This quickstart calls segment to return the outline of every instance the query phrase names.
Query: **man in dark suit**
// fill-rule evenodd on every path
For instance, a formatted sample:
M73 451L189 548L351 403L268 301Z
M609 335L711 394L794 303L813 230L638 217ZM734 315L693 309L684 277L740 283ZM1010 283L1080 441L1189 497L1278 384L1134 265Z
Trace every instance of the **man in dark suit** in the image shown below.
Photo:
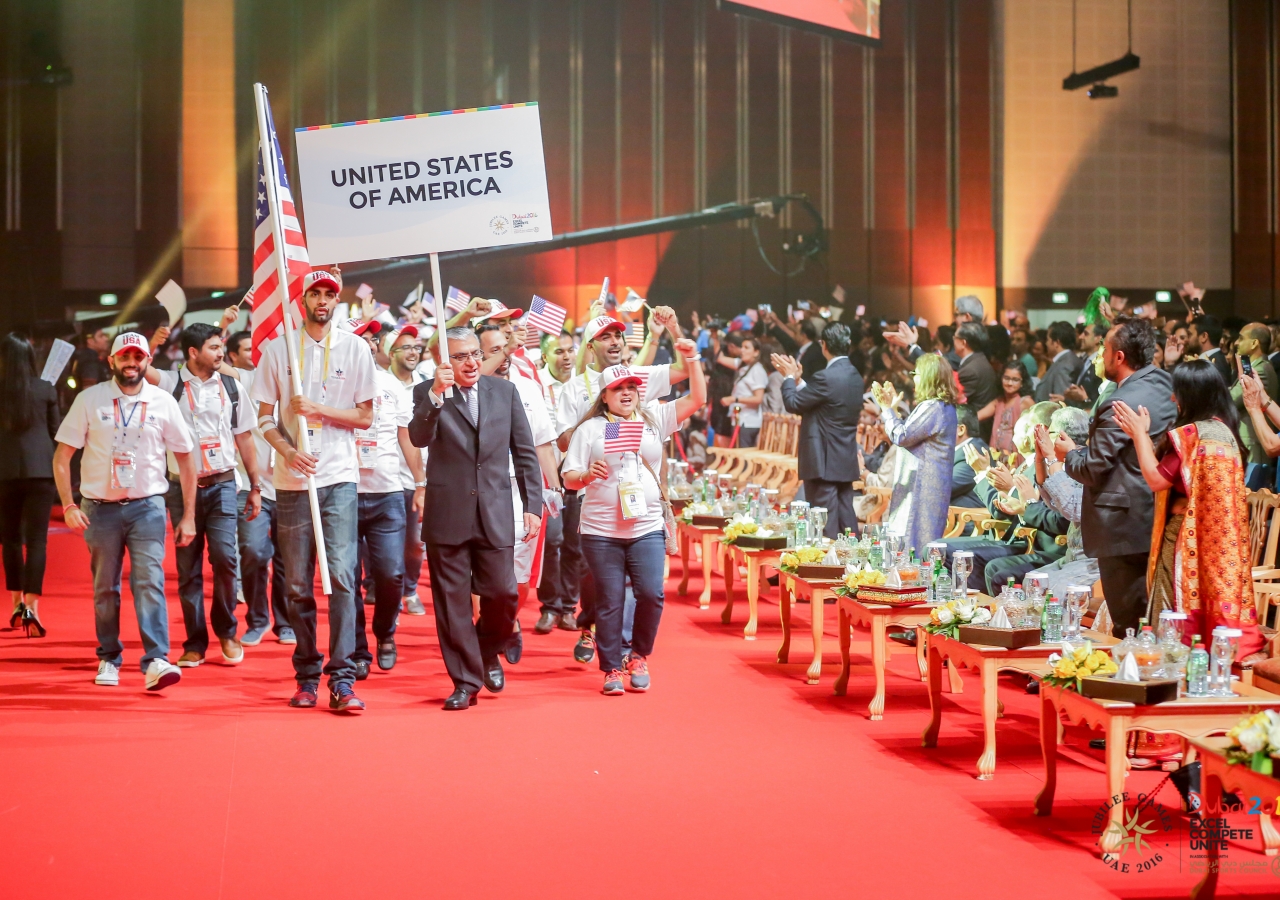
M985 353L987 338L986 328L979 322L967 322L958 328L953 339L953 346L960 361L958 372L959 380L966 396L966 406L977 412L1001 395L1000 381Z
M1036 402L1044 402L1053 399L1062 399L1069 387L1076 382L1081 366L1081 359L1075 355L1076 335L1074 327L1066 322L1052 322L1049 327L1046 340L1046 348L1052 359L1052 363L1041 380L1035 391Z
M957 424L956 447L954 454L952 484L950 505L971 508L981 508L984 504L975 491L976 474L966 457L966 448L972 448L978 452L985 454L989 448L979 435L979 424L976 414L969 407L959 407L957 411Z
M1154 513L1154 496L1143 477L1133 443L1114 420L1113 404L1121 400L1135 410L1142 406L1149 410L1153 440L1169 429L1178 414L1172 396L1172 376L1152 365L1156 336L1148 321L1126 317L1118 320L1105 339L1103 354L1105 375L1118 386L1097 407L1090 430L1089 445L1078 448L1070 437L1059 433L1054 450L1069 476L1083 485L1081 528L1086 553L1098 560L1103 592L1114 624L1113 635L1123 636L1126 628L1136 628L1147 607L1146 577Z
M525 533L535 540L540 526L539 516L527 511L543 509L540 466L522 401L514 385L505 379L480 375L481 354L477 338L468 327L447 330L449 358L441 361L433 382L422 382L414 390L414 415L408 430L414 446L429 448L422 538L426 544L437 629L442 655L455 688L443 708L456 711L475 704L481 684L495 694L504 688L504 675L498 656L510 639L518 603L514 564L514 528L510 468L513 463L524 509ZM482 597L479 623L472 623L472 591ZM443 396L449 387L455 387L452 399Z
M1063 396L1066 403L1071 406L1087 410L1097 401L1103 380L1097 371L1096 363L1102 352L1102 347L1108 328L1104 321L1085 328L1079 336L1079 347L1084 356L1074 384L1067 388Z
M1228 386L1232 385L1236 379L1236 373L1228 363L1220 345L1223 333L1223 326L1220 320L1210 315L1201 315L1192 320L1188 329L1188 341L1189 351L1184 354L1184 359L1199 357L1212 363L1215 368Z
M826 325L819 340L827 366L796 385L801 373L801 364L791 358L775 354L772 358L775 368L783 374L782 394L785 410L802 416L798 450L798 476L804 482L805 497L812 507L824 507L829 511L825 534L833 538L846 529L857 529L857 520L852 507L853 491L851 482L860 478L856 449L856 430L863 404L864 382L856 367L850 361L851 333L848 326L838 323Z
M794 354L801 367L803 380L810 380L818 372L824 369L826 365L826 358L823 353L820 343L823 331L826 326L826 321L818 317L811 316L800 323L800 329L805 341Z

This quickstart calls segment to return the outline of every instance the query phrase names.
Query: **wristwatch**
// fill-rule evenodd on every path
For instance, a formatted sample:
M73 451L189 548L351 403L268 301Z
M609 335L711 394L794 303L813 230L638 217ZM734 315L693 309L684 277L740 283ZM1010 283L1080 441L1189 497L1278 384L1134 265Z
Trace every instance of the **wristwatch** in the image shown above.
M416 481L414 484L415 489L418 488L425 488L428 482L424 481Z

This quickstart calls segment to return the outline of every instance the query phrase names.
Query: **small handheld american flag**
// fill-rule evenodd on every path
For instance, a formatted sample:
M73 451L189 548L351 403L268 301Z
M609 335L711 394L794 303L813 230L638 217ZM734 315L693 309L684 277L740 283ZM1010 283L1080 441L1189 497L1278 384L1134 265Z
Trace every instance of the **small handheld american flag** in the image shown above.
M526 323L546 334L559 335L563 329L563 325L567 315L567 310L538 296L534 295L526 317Z
M625 340L627 345L634 349L638 349L643 346L645 339L645 324L641 321L636 321L631 323L627 331Z
M446 308L456 313L460 313L466 310L471 298L471 295L451 285L448 290L445 303Z
M604 436L604 453L613 453L639 452L645 431L645 425L644 421L630 420L631 421L608 422L605 427Z

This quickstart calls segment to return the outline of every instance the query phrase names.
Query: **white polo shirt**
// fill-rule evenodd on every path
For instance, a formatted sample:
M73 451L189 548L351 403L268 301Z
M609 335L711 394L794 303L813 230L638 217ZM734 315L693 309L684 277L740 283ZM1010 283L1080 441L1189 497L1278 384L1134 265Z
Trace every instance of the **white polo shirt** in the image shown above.
M403 393L403 401L411 419L414 406L413 396L414 390L418 384L431 379L423 375L421 367L415 369L408 383L402 382L392 374L392 377ZM405 490L415 490L416 482L408 463L405 459L403 453L399 453L399 467L400 489ZM420 453L424 472L428 453L428 449L424 447L416 450Z
M589 369L583 373L574 376L562 386L557 407L556 425L559 435L575 427L599 393L599 373ZM643 401L651 411L655 402L671 392L670 364L657 366L640 366L630 367L633 372L648 372L648 379Z
M342 410L354 409L359 403L372 400L376 392L373 358L364 339L344 329L331 327L321 342L313 341L303 328L293 338L301 343L299 358L303 393L308 399ZM357 483L360 479L354 429L325 420L307 423L312 430L312 455L318 457L315 483L318 488L340 483ZM279 404L277 419L281 431L294 446L299 446L296 416L287 409L292 394L287 349L281 336L270 342L263 351L253 386L252 400L256 403ZM306 479L279 460L272 473L275 490L306 490Z
M183 387L178 400L179 411L191 432L192 439L199 452L196 471L201 477L237 468L238 457L234 436L251 430L256 418L248 392L243 385L237 385L239 393L238 414L233 420L233 404L220 374L215 371L209 379L201 381L185 367L178 371L158 370L160 388L172 396L180 383ZM171 464L170 471L177 473L176 464Z
M376 370L375 377L376 394L373 399L374 421L369 429L356 430L357 451L361 465L358 492L362 494L400 493L402 489L400 476L401 456L398 439L399 429L408 426L412 413L403 385L394 375L384 370ZM361 455L361 444L365 441L373 441L373 449ZM372 460L373 466L364 465Z
M85 388L76 398L57 432L56 441L84 451L81 463L81 493L86 498L110 502L145 498L166 493L168 489L166 451L181 453L191 452L194 447L188 428L173 397L158 387L143 381L140 393L131 396L123 393L114 379ZM118 450L134 453L134 486L126 488L113 488L111 476L113 455Z
M253 386L257 371L252 369L237 369L242 397L242 404L247 404L249 408L245 415L249 416L253 425L251 429L255 446L262 498L272 501L276 500L275 489L272 481L275 452L266 441L257 425L257 402L252 399ZM238 486L240 490L248 490L250 484L241 459L237 463Z

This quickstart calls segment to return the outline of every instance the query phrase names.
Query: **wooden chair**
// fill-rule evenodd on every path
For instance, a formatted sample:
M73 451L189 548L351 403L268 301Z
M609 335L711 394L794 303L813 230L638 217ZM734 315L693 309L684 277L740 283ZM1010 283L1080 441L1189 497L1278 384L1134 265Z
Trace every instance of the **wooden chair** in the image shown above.
M990 512L984 507L965 507L951 506L948 510L948 528L944 533L943 538L947 539L962 536L966 526L973 524L976 530L981 522L990 518Z
M892 487L884 487L873 486L864 488L865 494L876 498L876 502L871 511L862 519L861 524L880 524L889 507L892 493Z

